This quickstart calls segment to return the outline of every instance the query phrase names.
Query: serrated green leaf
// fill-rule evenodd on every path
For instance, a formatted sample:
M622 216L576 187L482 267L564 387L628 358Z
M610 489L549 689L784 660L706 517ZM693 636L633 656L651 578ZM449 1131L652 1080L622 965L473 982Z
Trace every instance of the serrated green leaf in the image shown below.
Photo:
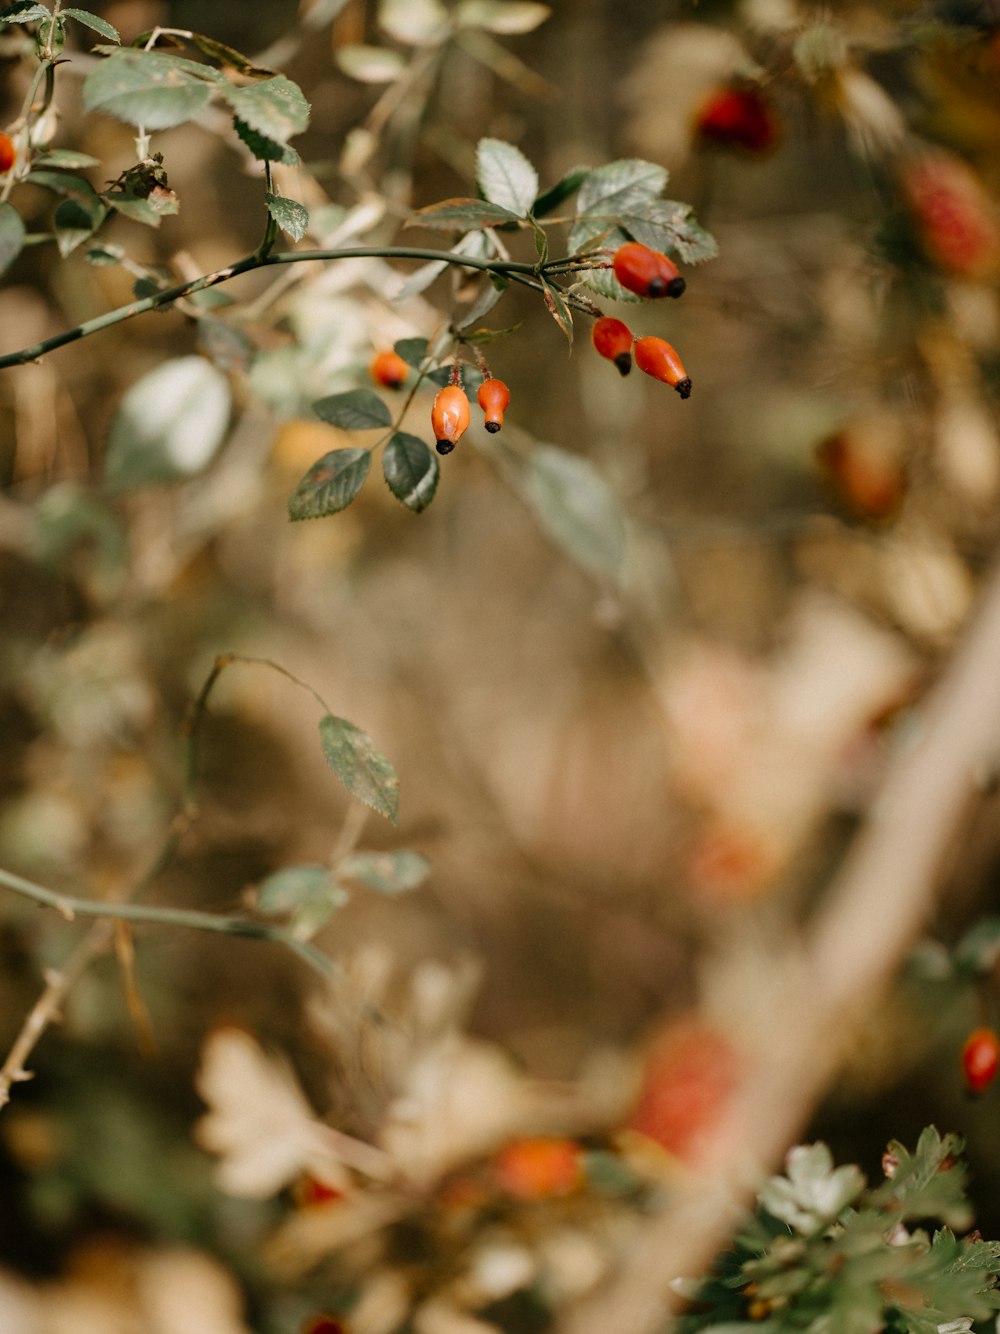
M575 561L590 572L614 578L619 573L625 550L625 524L618 503L603 477L590 461L551 445L541 445L519 463L520 471L516 478L521 492L533 509L543 530Z
M359 44L338 47L335 52L336 63L343 73L358 82L376 84L390 83L400 76L408 66L400 53L388 48Z
M6 272L24 247L26 230L21 216L10 203L6 201L0 204L0 275Z
M429 874L431 869L430 863L421 854L411 851L403 850L392 852L360 852L351 855L338 865L337 871L340 876L358 880L370 888L382 894L391 895L407 892L419 886Z
M33 170L23 178L26 182L65 196L74 198L88 206L98 200L97 194L90 182L85 178L70 172L51 170Z
M387 406L379 396L367 389L357 389L325 397L312 403L313 410L320 419L341 429L358 430L382 428L391 425L391 415Z
M297 165L300 161L299 154L292 148L258 133L244 121L234 115L233 124L237 135L258 160L278 162L284 165Z
M826 1144L818 1143L808 1146L797 1146L790 1151L786 1160L786 1175L772 1178L760 1193L760 1203L775 1217L803 1236L811 1236L826 1229L847 1206L855 1201L866 1185L863 1173L854 1164L834 1169L832 1156Z
M90 238L100 226L106 215L106 209L97 201L89 207L77 199L69 198L63 200L56 210L53 222L59 252L64 258L86 240Z
M357 495L366 480L371 464L371 451L359 448L346 448L331 451L316 461L301 480L288 502L289 517L294 521L324 517L346 508Z
M509 223L518 224L522 221L518 214L491 201L468 198L451 198L423 208L410 215L406 225L459 232L468 231L503 225Z
M297 84L281 74L243 87L237 87L224 81L218 90L233 110L234 115L258 134L283 145L293 136L305 130L309 122L309 104Z
M231 407L231 395L227 378L203 357L191 355L166 361L135 383L125 395L112 422L107 447L105 473L108 486L116 490L189 477L204 469L226 437Z
M645 202L659 197L668 180L668 173L662 166L640 159L621 159L591 170L581 184L578 197L578 214L598 215L613 219L622 213Z
M266 200L269 214L283 231L297 241L303 239L309 224L309 214L303 205L286 197L267 193Z
M328 715L320 723L321 746L328 765L348 790L357 798L395 824L398 820L399 792L398 778L392 765L386 757L375 748L372 738L347 720Z
M159 51L143 51L127 48L115 50L91 71L84 82L84 105L89 110L100 110L135 127L142 126L147 130L160 130L174 127L192 119L209 103L213 90L212 76L221 79L216 71Z
M440 469L437 457L420 438L408 433L396 432L385 447L382 463L385 480L394 496L415 513L423 511L433 499L439 481Z
M526 0L462 0L455 13L455 20L458 26L482 28L499 35L517 35L533 31L551 16L551 6Z
M0 24L11 23L26 23L49 18L51 14L49 9L30 0L17 0L17 2L7 6L0 10Z
M654 249L676 254L687 263L697 263L716 257L719 248L715 239L696 222L689 205L675 201L653 200L633 210L627 210L620 215L621 225L633 239Z
M420 337L401 339L394 344L394 351L409 365L415 369L420 369L427 355L428 339Z
M179 211L179 199L172 189L156 185L148 194L142 197L120 191L109 191L103 196L108 204L124 217L147 226L158 227L163 217L174 215Z
M255 907L263 914L283 914L293 911L305 901L330 890L332 883L330 868L322 865L297 865L283 868L267 877L259 886L255 898Z
M115 42L120 42L121 38L116 28L105 20L85 10L77 8L63 8L60 15L65 18L71 18L108 39Z
M521 151L507 142L493 138L484 138L478 142L476 157L476 175L478 184L485 199L522 217L528 213L538 192L538 176L534 167Z

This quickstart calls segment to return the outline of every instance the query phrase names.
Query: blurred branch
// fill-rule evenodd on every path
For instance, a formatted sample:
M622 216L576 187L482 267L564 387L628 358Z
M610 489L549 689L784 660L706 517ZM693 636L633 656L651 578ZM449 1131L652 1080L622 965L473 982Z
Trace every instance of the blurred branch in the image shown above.
M295 938L283 928L238 917L230 917L197 911L122 902L116 903L82 898L51 890L0 868L0 885L43 906L55 909L67 920L71 921L78 917L96 917L166 926L183 927L203 931L268 940L286 946L327 977L335 971L335 964L315 946Z
M342 249L269 253L255 253L227 266L152 294L24 348L0 355L0 370L29 363L56 349L148 312L255 270L280 265L310 262L323 262L357 258L408 259L439 262L449 265L492 273L540 290L539 266L505 259L489 259L458 255L452 252L412 247L351 247ZM563 297L570 305L578 305L572 294L564 292ZM587 314L592 313L590 303L577 306Z
M866 824L830 886L825 903L799 942L769 966L772 989L749 1072L703 1158L704 1171L678 1180L664 1210L652 1219L611 1285L567 1315L560 1327L561 1334L649 1334L663 1325L671 1305L671 1283L680 1276L703 1274L717 1250L725 1245L763 1177L804 1130L812 1114L921 929L933 905L941 864L965 813L996 763L1000 730L1000 566L983 592L978 616L923 708L920 735L896 753Z

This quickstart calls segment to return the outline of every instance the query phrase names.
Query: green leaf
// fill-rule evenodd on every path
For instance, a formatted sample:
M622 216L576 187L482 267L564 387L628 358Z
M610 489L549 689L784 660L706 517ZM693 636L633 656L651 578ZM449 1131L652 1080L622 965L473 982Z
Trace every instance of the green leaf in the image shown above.
M8 202L2 202L0 206L0 274L5 273L20 253L24 246L26 231L22 218L15 208Z
M282 75L278 75L244 87L237 87L224 81L218 90L238 118L258 134L281 144L287 143L288 139L306 129L309 122L309 105L297 84Z
M577 217L570 230L569 245L571 252L575 253L602 231L614 228L622 212L635 209L660 195L668 179L668 174L662 166L639 159L622 159L594 169L587 173L580 187L577 204Z
M538 192L538 176L534 167L521 151L511 144L495 138L483 138L478 144L476 158L476 173L478 185L485 199L523 217L528 213Z
M486 228L511 223L518 224L522 221L518 214L490 201L467 198L451 198L423 208L410 215L406 225L461 232Z
M614 577L618 575L624 555L625 541L625 523L616 499L601 474L590 461L551 445L541 445L520 463L523 471L518 480L523 496L533 508L542 527L551 539L582 567L596 574Z
M543 278L543 296L546 307L571 346L573 339L573 324L572 311L565 301L561 291L547 282Z
M0 24L7 23L26 23L50 18L50 10L40 4L35 3L31 0L17 0L17 2L7 6L0 10Z
M128 48L114 51L86 77L83 89L84 105L89 110L100 110L131 125L149 130L167 129L191 120L209 103L213 89L212 77L218 80L223 77L212 69L157 51L141 51Z
M283 196L267 193L266 200L269 214L283 231L297 241L305 235L309 222L309 215L305 207L296 201Z
M483 28L500 35L517 35L532 31L549 18L552 12L550 6L525 0L462 0L455 13L455 20L458 26Z
M141 378L126 393L113 420L108 441L105 468L107 484L116 490L189 477L199 472L207 465L227 435L232 397L226 377L203 357L192 355L166 361Z
M394 344L394 351L409 365L415 369L420 369L427 355L428 339L420 337L401 339Z
M358 430L382 428L391 425L391 415L386 405L378 395L368 389L357 389L325 397L312 403L313 410L322 420L341 429Z
M61 10L61 17L74 19L104 37L115 42L121 41L118 31L107 21L85 10L77 8L65 8Z
M185 40L224 68L231 68L244 75L265 78L275 77L277 71L254 64L247 57L233 48L215 39L196 33L185 33Z
M313 464L298 485L288 502L289 517L294 521L324 517L346 508L358 494L369 472L371 461L371 451L359 448L347 448L330 451Z
M54 149L38 155L33 159L33 168L48 167L60 170L83 169L100 165L99 159L74 150Z
M279 162L285 165L297 165L300 161L299 154L292 148L260 134L238 117L234 116L233 123L236 133L258 160Z
M88 250L85 257L89 263L97 267L108 267L121 264L126 257L126 253L123 247L113 243L103 242Z
M556 208L570 196L578 190L590 172L589 168L580 167L570 171L551 187L536 198L531 211L535 217L542 217Z
M398 431L391 438L384 451L382 463L385 480L394 496L415 513L423 511L433 499L438 483L440 471L437 457L419 437Z
M335 51L335 60L340 69L349 77L361 83L380 84L393 82L408 66L399 52L387 48L359 44L340 47Z
M204 315L198 318L197 336L199 349L223 371L248 370L257 352L256 344L243 330L215 317Z
M68 197L74 198L87 206L98 201L98 196L90 182L85 178L70 172L51 170L32 170L23 178L26 182Z
M363 852L352 854L337 866L338 875L358 880L373 890L388 895L403 893L418 887L430 873L431 867L426 858L416 852L404 850L393 852Z
M88 206L76 199L69 198L62 201L56 210L53 223L59 252L64 258L93 235L107 216L105 208L96 200L93 206Z
M398 778L392 764L375 747L372 738L347 720L328 715L320 723L321 744L327 763L346 788L357 798L395 824L398 820L399 792Z
M267 877L259 886L256 894L255 905L258 911L267 914L282 914L290 912L299 907L303 901L329 890L332 884L330 868L322 865L297 865L283 868Z
M718 245L713 236L702 228L694 219L690 205L675 201L653 200L634 209L623 212L620 218L622 226L632 238L654 249L675 253L687 263L696 263L717 257Z

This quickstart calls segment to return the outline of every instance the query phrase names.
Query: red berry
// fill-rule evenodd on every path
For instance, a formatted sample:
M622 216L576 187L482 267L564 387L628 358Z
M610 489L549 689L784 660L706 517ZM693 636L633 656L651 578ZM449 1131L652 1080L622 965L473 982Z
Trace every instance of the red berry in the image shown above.
M816 449L819 464L844 501L855 511L867 518L888 519L898 511L906 489L906 477L900 461L875 438L870 438L861 430L847 428L826 438Z
M628 374L632 365L631 351L633 336L627 325L614 317L602 317L596 321L592 331L592 338L595 349L603 357L613 362L623 376Z
M10 171L16 160L16 149L13 140L6 134L0 132L0 174L5 174Z
M966 1039L962 1049L961 1060L963 1074L967 1090L974 1095L982 1094L995 1080L1000 1069L1000 1036L993 1028L981 1027L972 1031Z
M370 373L373 380L378 384L391 389L399 389L410 376L410 367L395 351L387 350L376 353L370 364Z
M636 340L634 347L635 362L643 372L674 387L682 398L689 398L692 386L691 382L675 349L663 339L655 336L648 336Z
M431 422L438 453L444 455L450 453L459 439L468 427L471 419L471 408L465 392L458 385L450 385L441 389L436 396L432 407Z
M702 105L695 119L695 131L701 139L721 147L742 149L754 153L767 151L774 145L777 135L777 121L770 107L757 88L722 87L714 90Z
M941 151L926 155L908 166L904 172L903 189L919 226L923 247L931 259L941 267L959 275L975 278L991 277L1000 266L1000 228L993 203L979 178L965 162Z
M666 296L679 297L685 289L686 285L676 266L666 255L637 242L628 242L620 247L615 253L613 261L613 273L623 287L642 297L657 298Z
M626 1127L655 1141L674 1155L688 1162L697 1161L703 1154L730 1107L738 1082L738 1063L735 1049L722 1034L698 1020L693 1018L680 1021L664 1031L648 1052L642 1088Z
M538 1137L516 1140L506 1145L496 1156L493 1166L494 1174L501 1189L507 1194L522 1200L558 1197L570 1194L580 1185L583 1173L580 1146L573 1140L555 1137Z
M489 376L483 382L478 391L477 400L485 415L485 429L492 434L501 430L504 413L510 401L510 390L504 382Z

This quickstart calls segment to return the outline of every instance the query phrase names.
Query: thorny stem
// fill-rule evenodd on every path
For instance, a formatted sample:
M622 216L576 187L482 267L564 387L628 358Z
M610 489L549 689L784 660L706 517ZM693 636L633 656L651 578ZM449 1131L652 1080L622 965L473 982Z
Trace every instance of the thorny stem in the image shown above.
M262 254L256 252L232 264L140 299L29 346L0 356L0 369L29 363L56 349L178 300L261 268L306 262L321 262L357 258L374 258L433 261L496 274L535 288L540 288L534 265L510 260L487 259L416 247L370 247L360 246L332 250L294 251ZM563 293L568 304L575 304L572 295ZM579 306L588 314L592 313L589 307Z

